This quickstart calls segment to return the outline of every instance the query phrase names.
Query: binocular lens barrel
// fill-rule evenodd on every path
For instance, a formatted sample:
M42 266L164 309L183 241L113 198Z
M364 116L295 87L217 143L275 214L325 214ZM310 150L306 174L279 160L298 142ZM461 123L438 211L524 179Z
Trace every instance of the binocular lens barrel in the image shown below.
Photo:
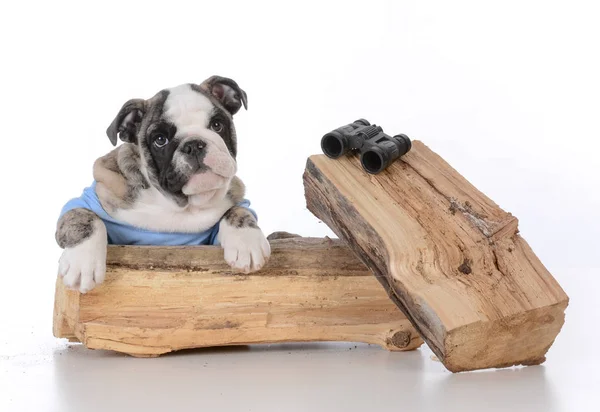
M371 174L377 174L384 170L392 163L401 156L405 154L410 150L412 145L410 139L403 133L392 138L393 141L386 141L372 147L361 154L361 164L366 171Z
M372 174L376 174L380 172L385 169L390 162L387 155L379 147L374 147L369 150L362 153L361 158L361 163L363 167L367 172Z
M327 134L322 138L321 142L321 146L324 153L329 157L334 159L342 156L349 150L348 145L347 139L344 135L332 132Z
M352 123L334 130L331 132L324 135L321 141L321 148L326 155L331 158L339 158L351 149L347 135L360 127L370 126L370 123L365 119L358 119Z

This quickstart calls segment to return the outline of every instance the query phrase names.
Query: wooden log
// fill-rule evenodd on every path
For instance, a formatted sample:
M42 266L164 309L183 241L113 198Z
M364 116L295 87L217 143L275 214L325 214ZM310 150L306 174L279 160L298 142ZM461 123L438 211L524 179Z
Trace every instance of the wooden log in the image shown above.
M363 171L357 158L351 157L335 160L319 155L309 158L304 176L307 207L346 242L379 279L392 299L407 316L433 351L450 371L458 371L541 363L563 324L568 297L518 232L517 219L504 211L422 143L416 140L411 151L381 174L369 175Z
M390 350L411 350L421 345L422 341L410 323L391 301L368 270L341 241L328 239L297 238L272 240L272 258L262 271L247 275L233 273L224 261L222 249L217 247L153 247L109 246L107 262L107 278L101 286L86 294L66 289L59 278L57 282L54 315L54 336L83 342L87 348L112 350L140 357L148 357L186 348L263 343L312 341L351 341L378 344Z

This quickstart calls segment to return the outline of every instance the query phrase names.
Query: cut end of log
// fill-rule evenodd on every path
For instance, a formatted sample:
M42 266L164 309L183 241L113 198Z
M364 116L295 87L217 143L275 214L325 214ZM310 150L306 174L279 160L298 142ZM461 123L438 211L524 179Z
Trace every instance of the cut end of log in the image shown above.
M445 348L454 348L445 354L445 365L450 371L457 372L494 367L496 368L522 365L527 366L542 364L546 360L545 356L564 324L564 312L566 308L566 302L552 306L536 309L504 319L500 322L491 322L468 325L451 332L446 339ZM487 346L477 347L481 342L486 342Z
M396 348L404 348L408 346L410 344L411 340L411 333L407 331L401 331L395 333L388 342L388 344Z

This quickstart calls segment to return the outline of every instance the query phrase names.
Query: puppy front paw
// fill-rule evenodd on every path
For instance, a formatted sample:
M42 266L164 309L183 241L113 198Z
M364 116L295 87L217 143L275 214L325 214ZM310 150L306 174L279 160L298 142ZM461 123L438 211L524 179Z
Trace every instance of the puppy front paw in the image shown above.
M233 269L246 273L260 270L268 260L271 252L270 245L263 233L262 230L256 227L247 227L237 228L226 224L221 226L220 237L220 241L224 251L224 257L226 261Z
M59 274L63 279L64 285L71 289L77 290L81 293L85 293L90 291L96 286L100 284L104 281L106 270L107 240L106 235L106 230L101 222L92 235L76 246L65 248L59 260Z

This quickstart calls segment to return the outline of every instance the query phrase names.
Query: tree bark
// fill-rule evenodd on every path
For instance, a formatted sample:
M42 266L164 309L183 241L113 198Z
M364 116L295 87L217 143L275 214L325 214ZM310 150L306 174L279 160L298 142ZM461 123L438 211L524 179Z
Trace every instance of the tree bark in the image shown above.
M368 175L362 169L356 157L332 160L320 154L309 158L304 176L305 192L308 209L329 226L373 272L395 303L407 316L433 351L450 371L459 371L541 363L563 324L568 297L518 232L518 219L503 210L422 143L416 140L411 151L379 175Z
M423 342L402 312L392 303L368 270L340 240L305 238L288 238L272 241L272 258L261 271L249 275L233 273L223 259L223 250L217 247L153 247L109 246L107 278L101 286L84 295L65 288L59 278L57 282L54 318L54 336L83 342L88 348L113 350L141 357L150 357L181 349L214 346L310 341L346 341L374 343L390 350L412 350Z

